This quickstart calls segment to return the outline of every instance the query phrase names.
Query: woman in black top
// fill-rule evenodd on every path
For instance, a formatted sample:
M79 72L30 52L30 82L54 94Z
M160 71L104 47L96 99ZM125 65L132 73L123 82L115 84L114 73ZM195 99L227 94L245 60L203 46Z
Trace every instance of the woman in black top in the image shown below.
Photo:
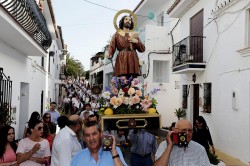
M212 149L212 153L215 154L215 147L214 149L212 138L208 127L205 120L202 116L198 116L196 119L194 126L193 135L193 141L194 141L202 145L205 149L208 155L210 147L208 146L210 145Z

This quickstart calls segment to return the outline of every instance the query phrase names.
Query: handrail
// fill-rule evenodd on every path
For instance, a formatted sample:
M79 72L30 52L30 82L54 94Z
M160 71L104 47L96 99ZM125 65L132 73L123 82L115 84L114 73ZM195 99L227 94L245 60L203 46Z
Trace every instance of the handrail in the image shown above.
M0 5L6 12L10 14L11 17L15 19L16 22L20 24L29 35L37 41L39 45L43 47L46 51L49 48L52 42L52 38L50 33L47 27L46 21L38 6L34 0L4 0L1 2L0 0Z
M173 45L173 67L184 64L185 63L199 63L203 62L203 38L206 38L203 36L188 36L179 42Z

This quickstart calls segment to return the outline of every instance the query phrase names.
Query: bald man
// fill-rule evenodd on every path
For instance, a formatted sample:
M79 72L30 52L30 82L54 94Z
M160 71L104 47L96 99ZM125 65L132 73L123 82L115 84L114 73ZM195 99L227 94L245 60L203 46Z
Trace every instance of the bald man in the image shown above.
M155 160L154 166L161 166L165 165L172 166L202 166L210 166L210 163L205 150L204 147L197 143L193 141L192 140L192 133L193 129L191 124L189 121L182 119L177 122L176 126L173 131L169 131L167 135L166 140L162 142L161 143L158 148L155 156L156 162ZM171 137L171 135L173 132L177 133L182 132L186 132L188 145L187 147L177 147L179 146L173 144Z
M82 127L82 120L79 116L75 114L70 116L68 125L61 129L54 139L52 149L52 153L51 166L70 166L71 159L75 156L74 155L80 151L81 151L81 146L77 138L77 134L81 131Z

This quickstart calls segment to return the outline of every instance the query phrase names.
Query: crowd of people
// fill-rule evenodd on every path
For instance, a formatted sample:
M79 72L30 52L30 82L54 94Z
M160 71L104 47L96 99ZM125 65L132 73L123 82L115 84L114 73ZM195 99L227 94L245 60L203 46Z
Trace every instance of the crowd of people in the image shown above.
M1 129L0 146L0 166L20 165L21 166L38 166L42 165L47 166L76 166L85 163L89 166L96 165L127 165L125 158L126 155L124 149L130 146L130 165L133 166L172 165L170 166L189 165L206 166L210 165L208 154L211 151L214 155L215 151L209 129L204 118L198 115L193 128L187 120L180 120L176 123L172 124L165 140L160 143L158 148L156 137L148 132L144 129L133 129L127 130L109 131L112 135L113 140L111 152L104 150L102 146L102 136L108 133L101 130L100 118L96 110L96 105L92 104L92 98L97 99L97 95L92 95L87 86L81 86L80 82L74 82L70 80L65 84L65 90L67 93L67 97L64 97L63 102L57 107L56 102L51 102L48 110L41 115L36 111L32 113L29 120L25 125L23 137L19 142L15 141L15 129L7 125ZM180 148L174 144L170 135L175 132L185 132L187 135L188 146L185 148ZM72 108L67 106L72 104ZM56 108L61 108L60 112Z

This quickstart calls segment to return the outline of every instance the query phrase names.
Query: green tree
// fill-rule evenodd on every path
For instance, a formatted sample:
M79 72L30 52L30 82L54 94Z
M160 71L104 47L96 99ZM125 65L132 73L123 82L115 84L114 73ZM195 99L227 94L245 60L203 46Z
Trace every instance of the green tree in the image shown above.
M80 61L75 59L74 58L69 55L71 54L67 54L66 57L66 71L65 75L66 77L70 76L74 76L72 77L77 78L79 76L84 76L84 67Z

